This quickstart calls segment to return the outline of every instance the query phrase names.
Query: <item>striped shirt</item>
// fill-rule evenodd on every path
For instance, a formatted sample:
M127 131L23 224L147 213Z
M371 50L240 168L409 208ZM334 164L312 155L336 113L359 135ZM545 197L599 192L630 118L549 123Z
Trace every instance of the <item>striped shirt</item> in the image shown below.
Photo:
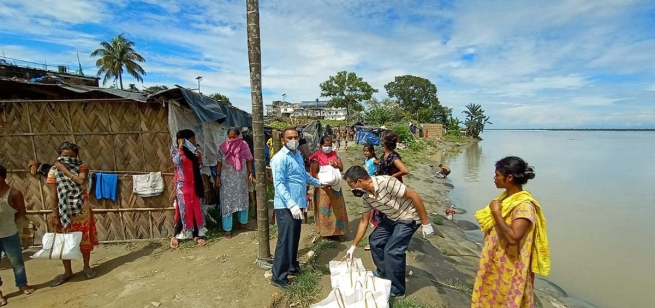
M371 177L375 191L375 195L365 194L362 198L362 213L370 212L373 208L387 215L388 218L394 221L403 220L408 220L421 221L412 200L404 197L407 187L397 179L391 176L375 176Z

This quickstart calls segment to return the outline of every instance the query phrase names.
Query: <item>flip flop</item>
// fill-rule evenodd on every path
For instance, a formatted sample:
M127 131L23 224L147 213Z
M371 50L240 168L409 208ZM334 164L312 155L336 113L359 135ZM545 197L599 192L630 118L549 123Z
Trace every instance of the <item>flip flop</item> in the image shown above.
M169 245L170 245L171 248L175 249L179 247L179 241L176 237L172 237Z
M7 305L7 302L2 293L1 291L0 294L0 306L4 306Z
M206 241L204 239L197 237L198 238L194 238L194 241L200 246L204 246L206 245Z
M226 232L225 235L226 238L228 239L232 238L232 233L230 232Z
M54 287L60 286L72 278L72 275L68 276L66 276L62 274L63 275L60 275L56 276L51 286Z
M84 274L87 279L92 279L96 277L97 276L97 272L94 270L90 268L89 269L85 269L83 270Z
M19 287L19 289L24 295L28 295L32 294L35 290L34 287L27 285Z
M240 224L236 227L239 229L243 230L247 230L251 231L253 230L249 225L245 224Z

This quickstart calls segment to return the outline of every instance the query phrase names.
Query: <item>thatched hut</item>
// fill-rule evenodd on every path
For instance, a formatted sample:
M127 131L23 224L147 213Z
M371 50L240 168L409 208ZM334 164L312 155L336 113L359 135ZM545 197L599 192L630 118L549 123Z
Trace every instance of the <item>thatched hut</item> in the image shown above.
M32 175L26 164L31 158L50 164L57 158L57 146L68 139L81 147L81 157L93 172L114 173L120 175L117 201L97 200L92 193L90 199L93 208L100 241L105 243L169 237L173 232L173 168L170 156L172 137L178 129L189 128L204 131L201 135L212 140L206 144L208 153L220 141L226 125L251 126L251 119L248 114L235 108L224 106L208 98L184 89L171 89L147 97L141 93L101 88L60 84L40 84L0 78L0 161L9 171L9 184L24 192L29 219L37 225L37 241L48 229L47 216L50 212L50 196L43 177ZM165 187L164 193L159 197L141 198L132 193L132 175L162 171ZM207 200L214 198L212 189L208 188ZM183 114L194 114L195 119L184 118ZM206 162L212 161L210 153Z

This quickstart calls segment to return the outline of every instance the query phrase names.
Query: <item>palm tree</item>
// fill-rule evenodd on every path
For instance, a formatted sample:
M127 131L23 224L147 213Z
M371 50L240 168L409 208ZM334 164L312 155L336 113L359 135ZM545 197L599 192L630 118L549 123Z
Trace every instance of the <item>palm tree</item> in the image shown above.
M468 135L475 138L479 138L480 134L484 131L485 124L493 124L488 121L490 117L484 115L484 111L481 106L482 105L469 103L469 104L465 106L468 109L462 112L467 115L466 116L465 124L467 128L466 131Z
M144 58L134 50L134 42L124 37L123 33L108 42L104 41L99 44L103 47L92 52L90 56L95 57L100 56L95 65L99 68L97 76L100 76L104 74L103 81L104 86L109 79L119 80L120 88L123 91L123 81L122 76L125 71L138 81L143 82L142 74L144 77L146 73L138 63L146 62Z
M271 258L269 240L269 222L267 200L267 188L264 149L264 138L263 105L261 75L261 51L260 36L259 13L259 0L246 0L247 18L247 33L252 105L253 131L256 178L256 195L258 230L259 244L258 262L260 263Z

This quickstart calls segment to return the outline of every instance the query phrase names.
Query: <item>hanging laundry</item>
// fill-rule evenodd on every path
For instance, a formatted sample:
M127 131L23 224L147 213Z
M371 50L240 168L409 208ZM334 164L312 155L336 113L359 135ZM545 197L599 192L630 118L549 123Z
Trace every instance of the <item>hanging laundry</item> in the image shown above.
M108 199L114 201L118 200L117 199L118 179L118 175L116 174L96 173L95 193L97 200L104 199Z
M141 197L153 197L158 196L162 194L164 190L164 185L162 176L160 172L150 172L152 173L137 175L133 175L133 193Z

